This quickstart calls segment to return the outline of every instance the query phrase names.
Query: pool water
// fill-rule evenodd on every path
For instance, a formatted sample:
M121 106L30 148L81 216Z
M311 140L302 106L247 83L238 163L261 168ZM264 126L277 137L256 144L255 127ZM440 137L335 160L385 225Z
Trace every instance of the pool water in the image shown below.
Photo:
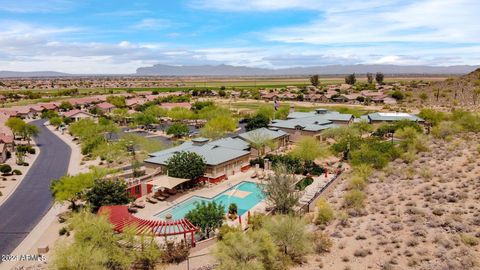
M242 182L226 190L212 198L209 198L197 196L193 196L167 209L156 214L155 217L162 219L164 219L166 214L170 213L173 219L179 219L184 218L189 211L195 208L197 204L204 202L208 203L213 201L224 206L226 213L230 204L235 203L238 208L238 214L242 215L252 208L264 199L264 195L256 183L248 182ZM233 197L229 195L233 193ZM235 196L236 193L239 196Z

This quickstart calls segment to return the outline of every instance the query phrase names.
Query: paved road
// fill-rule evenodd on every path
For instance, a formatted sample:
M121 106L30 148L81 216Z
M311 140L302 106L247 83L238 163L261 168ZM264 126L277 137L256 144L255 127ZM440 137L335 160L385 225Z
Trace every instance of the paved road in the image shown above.
M30 164L31 167L23 180L19 185L15 191L0 207L0 254L10 254L21 242L49 210L53 203L53 199L49 187L52 180L60 177L67 173L71 152L71 148L43 125L45 120L37 120L31 123L38 126L40 130L40 134L35 140L41 151L34 164Z

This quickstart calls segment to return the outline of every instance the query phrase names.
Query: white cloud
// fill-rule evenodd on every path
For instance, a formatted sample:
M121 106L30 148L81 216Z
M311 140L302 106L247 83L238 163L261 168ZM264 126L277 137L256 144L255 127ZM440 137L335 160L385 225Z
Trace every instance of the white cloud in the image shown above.
M477 18L480 11L480 6L477 0L425 0L423 1L415 1L409 4L404 4L379 6L375 9L370 8L338 12L339 8L334 4L325 8L323 16L318 18L307 24L289 27L273 29L265 33L260 33L270 41L289 43L301 43L322 45L327 44L379 43L384 42L446 42L451 43L480 42L480 25Z
M146 18L140 21L132 26L133 29L144 30L153 30L164 29L169 27L173 24L168 20L164 19Z
M66 11L71 9L76 6L78 2L70 0L8 0L0 0L0 10L13 13L53 13Z

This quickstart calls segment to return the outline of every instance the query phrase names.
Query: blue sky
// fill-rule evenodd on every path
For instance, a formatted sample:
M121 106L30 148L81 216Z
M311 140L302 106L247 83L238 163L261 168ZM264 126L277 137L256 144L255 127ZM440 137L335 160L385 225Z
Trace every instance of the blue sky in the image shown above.
M336 0L180 0L176 1L156 0L135 1L117 0L0 0L0 70L16 70L20 71L51 70L75 73L134 73L136 68L160 63L176 65L225 64L273 68L300 66L343 64L455 65L469 64L474 65L480 64L480 2L476 0Z

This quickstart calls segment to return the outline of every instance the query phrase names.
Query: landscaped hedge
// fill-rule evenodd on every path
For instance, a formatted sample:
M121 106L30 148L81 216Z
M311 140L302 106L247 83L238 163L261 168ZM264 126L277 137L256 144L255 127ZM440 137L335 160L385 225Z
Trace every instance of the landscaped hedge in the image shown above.
M304 162L299 158L288 155L277 155L267 154L264 158L269 159L273 167L279 164L282 164L286 166L288 170L297 174L301 174L305 175L310 174L316 176L323 174L325 170L324 168L311 161L306 161ZM264 159L259 157L250 161L250 165L253 167L258 163L260 168L264 168Z
M307 177L303 179L296 184L295 187L298 190L303 190L308 186L312 184L314 180L310 177Z

